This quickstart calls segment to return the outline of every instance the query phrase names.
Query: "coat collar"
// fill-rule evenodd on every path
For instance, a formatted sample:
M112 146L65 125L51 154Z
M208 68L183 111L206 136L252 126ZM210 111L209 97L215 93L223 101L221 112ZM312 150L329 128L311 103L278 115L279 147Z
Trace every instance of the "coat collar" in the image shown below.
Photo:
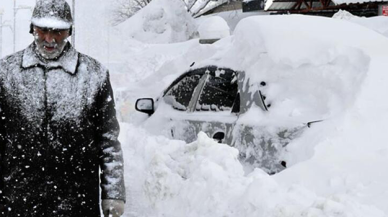
M78 62L78 52L72 47L70 43L67 44L63 52L59 58L55 60L45 60L40 57L36 52L36 46L33 42L30 46L25 49L23 54L22 61L22 66L23 68L27 68L34 67L38 65L42 66L48 69L58 68L62 68L63 69L67 72L73 75L76 73L76 70Z

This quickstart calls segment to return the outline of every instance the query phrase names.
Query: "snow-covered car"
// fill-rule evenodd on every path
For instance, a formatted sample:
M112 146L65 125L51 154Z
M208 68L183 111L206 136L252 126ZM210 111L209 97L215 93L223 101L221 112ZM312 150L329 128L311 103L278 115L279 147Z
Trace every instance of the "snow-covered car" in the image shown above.
M314 23L311 17L295 16L262 16L246 18L240 22L232 36L224 38L212 45L204 45L192 46L191 50L162 71L166 75L169 70L179 75L177 79L164 85L165 89L158 97L137 99L135 108L150 115L142 125L150 132L189 142L195 141L199 132L203 131L210 137L234 147L239 151L241 161L260 168L271 174L281 171L288 165L294 165L296 161L295 152L301 144L312 144L308 147L304 147L305 153L297 152L298 159L313 151L313 140L310 132L320 135L311 124L323 120L331 120L354 103L355 95L369 64L369 57L360 49L353 47L349 36L344 45L339 46L336 37L326 37L325 29L320 32L310 31L307 24L303 26L294 25L299 22ZM278 22L283 28L278 28L272 24ZM171 78L166 76L158 80L163 81ZM293 24L284 25L284 20ZM192 62L196 62L192 67L187 66ZM298 30L298 37L292 36ZM334 23L328 18L327 23Z
M244 88L245 73L227 68L220 68L216 66L207 66L190 70L179 77L171 84L155 102L152 98L141 98L136 101L136 110L152 115L151 125L158 128L171 138L184 140L190 142L196 140L199 132L203 131L210 137L223 143L229 144L239 149L241 158L249 164L263 168L269 173L274 173L280 171L286 167L286 162L281 157L282 148L286 146L288 142L300 134L310 123L301 124L290 127L281 127L274 131L269 130L260 123L244 124L238 124L238 118L253 106L267 112L271 109L271 99L267 99L260 89L253 94ZM261 81L258 85L264 90L267 85L266 81Z

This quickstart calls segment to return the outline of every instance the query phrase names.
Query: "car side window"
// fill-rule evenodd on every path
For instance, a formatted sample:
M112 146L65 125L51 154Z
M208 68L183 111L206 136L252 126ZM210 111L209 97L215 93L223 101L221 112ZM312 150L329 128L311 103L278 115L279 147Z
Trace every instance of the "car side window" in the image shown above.
M228 69L218 69L213 73L212 72L203 89L198 101L196 105L196 111L231 111L235 101L238 102L235 97L238 97L238 93L237 78L236 72Z
M184 77L168 90L164 97L165 102L173 106L174 109L185 111L188 109L188 106L191 99L196 86L197 86L202 75L198 74L190 74Z

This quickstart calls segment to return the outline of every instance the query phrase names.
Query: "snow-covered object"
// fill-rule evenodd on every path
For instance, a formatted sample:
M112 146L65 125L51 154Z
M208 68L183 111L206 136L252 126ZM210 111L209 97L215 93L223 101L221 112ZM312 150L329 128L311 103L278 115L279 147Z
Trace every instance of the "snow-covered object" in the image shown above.
M141 10L129 19L116 27L126 34L126 36L143 42L152 43L171 43L185 41L193 37L196 32L196 26L193 18L185 9L184 3L180 0L154 0Z
M69 29L73 23L70 6L68 4L65 0L38 0L34 9L31 21L33 25L41 27L59 29Z
M200 35L200 39L206 39L204 40L211 39L220 39L225 37L230 36L230 29L228 25L225 20L221 17L217 16L213 16L206 19L206 22L202 22L198 29L199 35Z
M300 138L288 146L287 158L289 168L274 176L267 176L259 170L236 176L239 172L238 166L234 165L232 170L225 170L221 160L213 160L217 155L224 156L224 162L235 163L235 151L217 146L215 153L201 154L193 150L186 151L184 142L151 135L139 127L123 124L121 137L126 157L125 165L128 197L125 217L140 216L200 216L204 217L265 216L274 217L306 216L329 217L337 216L382 217L388 216L388 179L386 169L388 162L387 138L388 106L385 95L388 91L387 39L367 28L344 21L319 17L293 16L283 16L257 17L250 30L260 27L259 35L262 40L250 38L245 46L241 43L234 56L231 49L228 63L224 60L219 64L244 68L264 55L269 55L284 71L276 70L265 75L280 79L285 78L290 88L303 87L311 81L318 83L317 88L307 88L307 92L297 92L291 91L290 96L313 96L329 88L335 96L331 97L329 93L322 95L324 99L335 98L349 102L338 104L342 109L329 120L315 124ZM238 43L233 35L223 39L211 46L199 45L193 41L176 44L150 45L127 41L131 46L122 47L116 58L126 62L129 68L126 78L127 83L123 82L121 87L131 87L127 105L133 109L136 98L143 97L155 97L194 61L194 67L209 59L213 62L231 48L231 43ZM326 72L327 77L319 77L313 67L308 75L294 74L294 69L300 69L305 65L324 67L324 62L334 63L339 71ZM368 71L357 69L353 73L342 73L338 67L342 63L353 63L357 66L364 65L353 61L369 55L368 67L360 66ZM346 53L346 49L340 49L331 55L332 61L321 61L319 51L326 53L335 46L354 50L358 54ZM188 144L193 149L200 147L201 152L217 144L204 145ZM260 210L270 210L271 204L276 214L256 215ZM371 28L373 23L387 17L365 18ZM132 116L144 119L148 116L132 111ZM266 67L267 61L263 66L256 64L251 70ZM328 107L336 109L335 103L330 106L319 109L326 112ZM375 23L380 28L386 27L383 22ZM242 203L240 212L236 212L238 205ZM203 163L213 166L201 166L200 157ZM354 75L363 77L359 81ZM190 174L183 178L180 174ZM278 194L286 199L280 200ZM185 211L181 204L187 205ZM332 45L327 47L322 42ZM188 168L197 169L190 172ZM271 82L268 87L277 83ZM200 139L207 143L208 139ZM187 153L188 158L183 157Z
M238 121L227 121L226 116L215 112L212 117L203 121L204 114L200 112L186 113L176 113L165 106L159 106L155 113L146 123L147 128L160 128L155 131L164 132L170 137L173 131L173 138L180 139L191 142L201 130L211 136L221 129L226 135L224 141L238 149L243 159L270 172L279 171L283 167L277 164L283 160L282 153L287 144L300 136L300 132L308 122L330 119L350 107L354 100L369 66L369 57L359 49L346 46L339 46L334 42L314 33L308 33L296 38L283 39L282 35L291 35L297 27L290 28L284 27L275 29L269 24L281 20L298 19L300 23L309 23L304 16L285 16L273 18L263 16L249 18L242 21L237 28L232 40L219 41L225 47L208 59L196 63L195 68L197 69L211 65L230 68L241 72L238 79L239 103ZM267 112L258 93L266 96L265 103L269 111ZM218 123L224 123L232 127L224 128L220 127ZM332 22L333 20L327 18L323 21ZM168 124L159 122L163 118ZM294 85L297 81L304 85ZM310 30L301 28L301 32ZM339 21L334 21L333 27Z
M190 49L184 58L196 59L196 67L213 64L245 71L253 83L263 80L267 81L267 88L263 89L267 94L268 99L273 99L272 111L265 113L253 108L246 113L241 122L245 124L259 120L270 129L277 129L277 117L282 119L301 120L305 117L329 117L325 121L312 126L298 139L289 144L285 155L290 167L277 175L270 177L257 170L247 175L235 175L242 173L237 165L225 169L225 162L232 163L235 156L234 151L228 149L210 148L214 144L201 135L196 143L186 144L168 140L163 137L153 137L133 127L128 128L127 149L134 162L127 162L126 166L132 169L127 173L145 174L141 177L135 174L128 184L142 189L140 193L128 195L137 195L138 216L272 216L280 217L287 216L364 216L383 217L388 211L385 202L387 200L388 178L384 171L387 164L385 141L388 105L381 94L388 92L386 83L388 79L384 69L388 68L387 56L388 40L379 34L366 28L344 21L328 18L291 15L293 16L264 16L248 18L242 21L236 29L234 36L225 38L216 43L217 51L212 51L205 61L199 57L204 54L197 49ZM217 151L205 155L204 147ZM156 80L167 78L169 74L156 75L164 77L154 78ZM176 66L169 62L170 68L174 74ZM214 160L219 156L223 156L221 161ZM254 90L258 86L246 86ZM137 149L131 144L140 144ZM153 212L147 215L141 212Z

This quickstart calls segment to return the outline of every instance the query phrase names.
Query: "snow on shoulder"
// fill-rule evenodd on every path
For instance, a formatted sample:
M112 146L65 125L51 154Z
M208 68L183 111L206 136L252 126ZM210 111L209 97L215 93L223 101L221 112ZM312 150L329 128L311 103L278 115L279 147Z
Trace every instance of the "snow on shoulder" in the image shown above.
M154 0L133 16L118 26L119 29L128 36L136 40L147 43L172 43L185 41L193 37L196 31L196 26L193 18L185 9L184 3L179 0Z

